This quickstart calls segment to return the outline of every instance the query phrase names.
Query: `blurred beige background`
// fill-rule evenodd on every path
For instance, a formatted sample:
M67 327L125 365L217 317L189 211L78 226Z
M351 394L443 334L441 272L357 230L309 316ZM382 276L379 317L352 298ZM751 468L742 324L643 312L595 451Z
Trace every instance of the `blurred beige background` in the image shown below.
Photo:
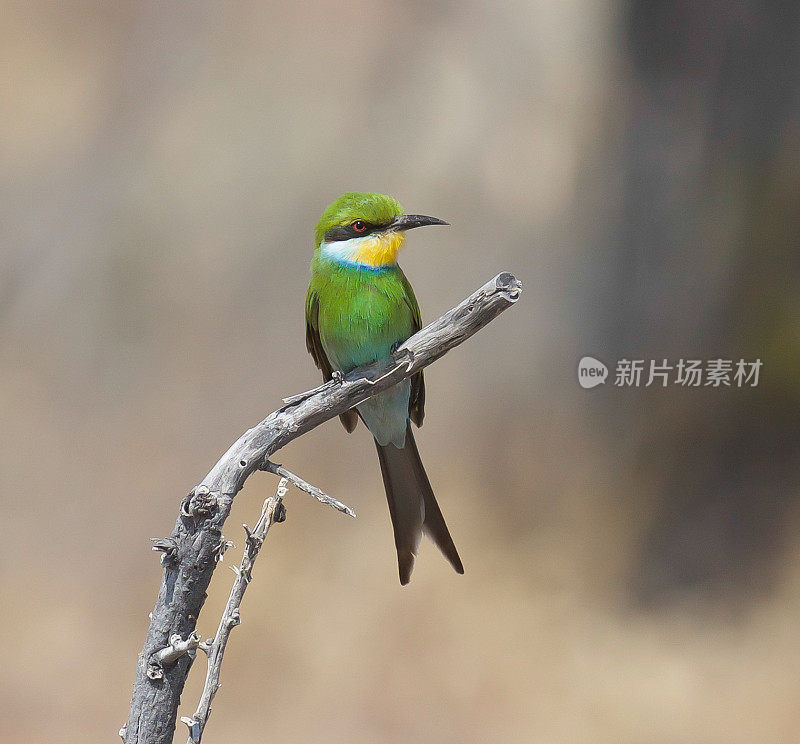
M565 0L503 3L0 2L0 417L4 526L0 739L33 743L112 741L125 719L133 670L161 573L147 539L169 533L181 498L237 436L289 395L317 384L318 375L304 349L303 304L314 224L325 205L346 189L392 193L410 210L446 218L453 227L412 234L401 261L430 320L502 269L514 271L527 285L520 304L428 371L428 415L417 441L467 570L458 578L426 542L409 588L400 588L377 460L363 426L350 437L333 421L290 445L278 460L357 508L354 522L291 492L286 523L271 533L227 655L207 741L670 744L792 741L800 728L800 542L797 538L800 329L800 72L796 3ZM760 387L747 390L578 388L574 366L584 353L603 358L762 358ZM226 533L241 546L241 522L253 523L276 479L260 474L238 497ZM212 635L232 576L220 570L198 628ZM198 664L187 687L182 715L193 711L204 672Z

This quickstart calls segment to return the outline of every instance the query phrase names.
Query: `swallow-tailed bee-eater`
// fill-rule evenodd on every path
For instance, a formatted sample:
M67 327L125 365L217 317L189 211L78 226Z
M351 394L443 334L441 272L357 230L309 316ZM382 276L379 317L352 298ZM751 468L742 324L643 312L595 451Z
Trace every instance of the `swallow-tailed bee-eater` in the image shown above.
M397 200L380 194L351 192L343 194L325 210L316 228L314 254L306 303L306 343L309 351L326 381L337 371L345 374L356 367L387 357L421 327L420 309L411 286L396 260L408 230L423 226L448 224L442 220L428 216L404 214ZM401 585L409 582L422 532L428 535L459 574L464 570L421 461L409 423L423 425L425 391L422 371L339 416L347 432L352 432L360 417L374 437L393 526Z

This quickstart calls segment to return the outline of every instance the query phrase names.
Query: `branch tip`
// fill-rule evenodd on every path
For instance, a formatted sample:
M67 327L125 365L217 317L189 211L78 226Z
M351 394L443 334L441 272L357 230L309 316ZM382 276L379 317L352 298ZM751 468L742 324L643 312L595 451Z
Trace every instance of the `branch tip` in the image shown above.
M509 302L515 302L520 296L524 288L523 283L519 280L510 272L501 272L495 279L495 284L498 291L504 293Z

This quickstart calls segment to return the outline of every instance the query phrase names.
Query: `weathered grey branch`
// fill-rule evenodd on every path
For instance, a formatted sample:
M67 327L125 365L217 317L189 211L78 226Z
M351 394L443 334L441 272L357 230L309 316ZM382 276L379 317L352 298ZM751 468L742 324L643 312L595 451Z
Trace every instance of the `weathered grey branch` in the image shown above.
M299 489L311 495L322 503L329 505L341 512L353 517L356 516L352 508L330 496L317 487L307 482L282 466L268 460L262 465L261 469L275 474L287 479Z
M216 563L227 545L221 530L230 512L233 500L251 474L260 469L271 469L270 457L289 442L334 417L419 371L474 334L517 300L522 290L522 284L510 273L501 273L455 307L411 337L389 358L354 370L315 389L290 398L289 402L242 435L220 459L204 479L182 500L180 512L171 536L157 542L155 548L161 552L164 570L159 593L136 669L129 719L121 733L126 744L168 744L172 741L180 697L194 654L185 652L167 666L162 663L163 676L155 680L147 674L152 658L170 644L171 637L189 638L194 631Z
M252 577L252 569L268 532L273 523L284 521L285 513L282 500L287 491L288 478L282 476L274 495L265 500L260 517L251 532L246 525L243 525L246 535L246 542L241 562L215 636L206 649L208 658L205 684L197 709L192 717L182 717L182 722L186 724L189 730L188 744L199 744L211 711L211 704L220 686L220 675L223 658L228 639L233 628L241 623L240 608L243 597Z

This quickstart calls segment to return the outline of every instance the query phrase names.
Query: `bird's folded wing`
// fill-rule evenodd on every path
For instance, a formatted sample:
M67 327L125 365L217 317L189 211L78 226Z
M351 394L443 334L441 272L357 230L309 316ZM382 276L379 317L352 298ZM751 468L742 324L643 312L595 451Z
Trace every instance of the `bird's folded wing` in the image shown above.
M319 311L319 298L313 290L309 289L306 304L306 346L316 365L322 372L325 383L332 378L332 367L323 347L320 336L318 319ZM343 425L348 432L352 432L357 424L358 418L355 408L339 415Z
M423 373L421 371L411 377L411 390L409 402L409 417L418 427L422 425L424 417L425 389ZM422 326L420 309L412 287L403 272L399 270L400 277L404 288L404 299L411 312L414 333L418 332Z

